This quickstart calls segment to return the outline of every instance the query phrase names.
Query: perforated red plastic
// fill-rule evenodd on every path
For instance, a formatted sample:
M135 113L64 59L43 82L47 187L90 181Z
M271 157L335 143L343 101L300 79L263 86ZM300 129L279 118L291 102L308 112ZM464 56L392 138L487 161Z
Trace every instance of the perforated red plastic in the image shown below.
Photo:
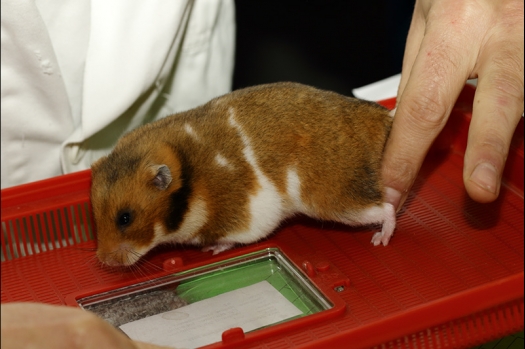
M155 249L146 259L158 268L143 264L140 274L135 270L113 272L98 265L94 258L95 238L89 203L90 171L85 171L2 190L1 302L36 301L54 304L66 304L66 298L95 289L109 289L167 273L162 268L166 260L175 256L179 268L188 268L239 255L268 246L278 246L298 267L307 266L304 273L330 297L343 302L347 309L339 315L296 326L291 322L278 327L265 329L262 336L251 333L208 346L217 348L467 348L523 329L524 261L523 136L523 119L517 128L505 172L505 182L498 200L491 204L478 204L469 199L463 187L462 176L463 157L474 89L466 86L443 133L435 143L422 169L403 211L399 214L396 232L388 247L374 247L369 243L374 229L356 229L328 222L318 222L302 217L287 221L266 241L225 252L216 256L185 246ZM382 102L392 108L394 100ZM340 293L332 289L345 285Z

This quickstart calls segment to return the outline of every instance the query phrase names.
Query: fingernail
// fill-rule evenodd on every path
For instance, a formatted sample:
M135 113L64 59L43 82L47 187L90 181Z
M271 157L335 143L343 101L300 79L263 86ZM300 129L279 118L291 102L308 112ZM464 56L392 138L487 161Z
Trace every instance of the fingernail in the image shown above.
M385 202L389 203L393 205L395 210L398 211L400 202L402 197L402 194L398 191L397 190L390 187L385 187L384 192L385 190Z
M492 165L488 163L479 163L472 173L469 179L475 183L482 188L492 193L496 193L497 179L497 175L496 168Z

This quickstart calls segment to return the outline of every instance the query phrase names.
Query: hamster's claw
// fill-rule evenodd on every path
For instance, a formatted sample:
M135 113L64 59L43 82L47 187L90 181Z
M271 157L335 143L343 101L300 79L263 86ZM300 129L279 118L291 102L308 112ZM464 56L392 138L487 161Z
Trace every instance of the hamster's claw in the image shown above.
M384 232L376 232L373 236L371 242L374 246L377 246L381 244L381 243L385 246L387 246L393 233L389 234L385 234Z
M231 249L234 245L233 243L218 243L218 244L210 246L207 246L202 249L202 252L206 252L213 251L213 255L215 255L224 251Z

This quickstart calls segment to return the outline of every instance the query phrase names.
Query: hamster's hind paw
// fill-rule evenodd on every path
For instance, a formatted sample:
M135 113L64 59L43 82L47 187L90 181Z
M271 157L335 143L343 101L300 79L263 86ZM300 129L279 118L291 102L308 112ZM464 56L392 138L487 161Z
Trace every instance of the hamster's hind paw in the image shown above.
M396 224L396 213L394 207L388 203L383 204L384 212L384 216L382 228L382 231L374 234L372 238L371 242L374 246L378 246L382 243L385 246L387 246L390 240L393 235Z
M202 249L202 252L206 252L213 251L213 255L215 255L224 251L231 249L234 245L234 243L218 243L216 244L211 246L207 246Z
M385 246L387 246L393 233L389 234L385 234L382 232L376 232L373 236L371 242L374 246L377 246L381 244L381 243Z

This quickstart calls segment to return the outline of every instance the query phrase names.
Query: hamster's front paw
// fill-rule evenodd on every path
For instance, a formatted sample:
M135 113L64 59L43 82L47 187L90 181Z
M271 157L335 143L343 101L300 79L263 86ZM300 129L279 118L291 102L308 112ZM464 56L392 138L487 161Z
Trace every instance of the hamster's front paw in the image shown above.
M235 244L233 243L218 243L216 244L211 246L207 246L202 249L203 252L213 251L213 255L215 255L224 251L231 249Z

